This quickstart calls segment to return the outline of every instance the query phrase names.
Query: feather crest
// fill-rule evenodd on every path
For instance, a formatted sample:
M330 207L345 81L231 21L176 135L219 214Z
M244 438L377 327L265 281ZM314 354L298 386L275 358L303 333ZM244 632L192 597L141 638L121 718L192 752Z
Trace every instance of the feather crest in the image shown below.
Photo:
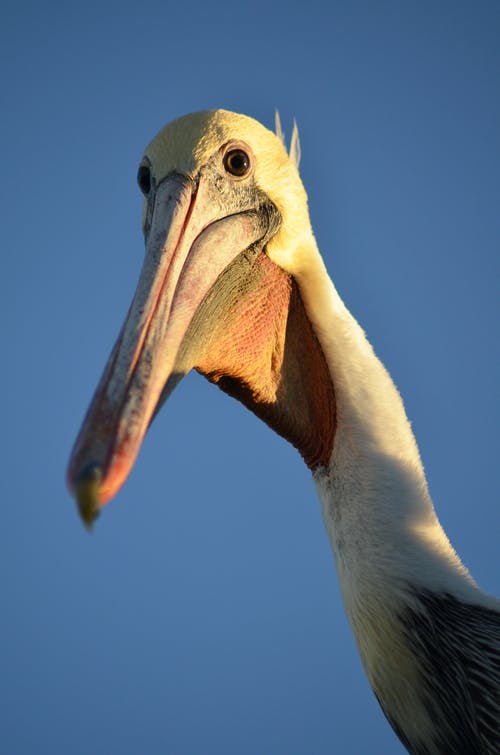
M289 156L290 160L294 166L298 169L301 157L301 153L298 129L296 121L294 118L291 140L290 139ZM277 136L286 148L285 136L282 127L279 112L276 108L275 115L275 132Z

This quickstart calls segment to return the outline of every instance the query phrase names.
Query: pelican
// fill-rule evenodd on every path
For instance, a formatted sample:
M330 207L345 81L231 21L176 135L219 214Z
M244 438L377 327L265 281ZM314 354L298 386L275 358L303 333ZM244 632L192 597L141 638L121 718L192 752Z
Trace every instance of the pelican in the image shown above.
M193 368L238 400L297 448L312 473L332 547L343 600L367 677L387 719L407 750L418 755L500 753L500 601L482 592L459 559L440 524L430 498L420 456L399 392L359 326L344 304L326 270L310 224L307 197L298 173L299 144L295 129L289 155L278 127L276 135L249 117L221 110L189 114L167 125L146 148L138 169L138 182L144 196L143 225L146 253L135 296L73 449L68 472L68 483L87 525L122 486L133 465L150 422L181 378Z

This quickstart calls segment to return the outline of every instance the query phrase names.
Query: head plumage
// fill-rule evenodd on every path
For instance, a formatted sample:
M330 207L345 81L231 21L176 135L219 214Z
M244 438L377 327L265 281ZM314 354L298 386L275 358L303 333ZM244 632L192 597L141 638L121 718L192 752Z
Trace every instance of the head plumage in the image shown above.
M294 118L289 150L289 158L293 165L298 169L301 155L299 135L296 121ZM285 136L282 127L279 112L276 108L275 115L275 132L277 136L286 148Z

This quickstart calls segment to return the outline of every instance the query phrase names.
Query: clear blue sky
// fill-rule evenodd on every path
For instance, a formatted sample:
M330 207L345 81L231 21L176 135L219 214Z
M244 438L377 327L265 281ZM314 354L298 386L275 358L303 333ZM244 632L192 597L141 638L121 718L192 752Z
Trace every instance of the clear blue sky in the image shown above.
M63 482L68 454L135 287L143 253L136 171L143 147L164 123L189 111L219 106L247 113L271 126L277 106L288 135L295 115L302 140L302 174L309 194L313 224L333 280L399 385L414 426L440 519L465 562L484 589L500 594L498 479L500 439L498 317L500 185L500 5L496 2L344 2L299 4L164 2L4 3L0 18L2 181L3 434L1 573L2 588L0 706L2 750L10 755L139 755L297 755L402 753L365 680L341 603L332 558L311 481L297 454L249 413L195 374L187 378L168 402L148 436L133 474L90 536L84 532Z

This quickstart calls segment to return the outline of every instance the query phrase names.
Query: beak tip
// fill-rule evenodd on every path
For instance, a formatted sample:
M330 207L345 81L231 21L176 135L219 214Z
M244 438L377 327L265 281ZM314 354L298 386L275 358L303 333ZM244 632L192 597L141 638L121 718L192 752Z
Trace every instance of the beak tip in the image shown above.
M100 512L99 499L99 490L102 479L102 470L100 466L96 464L88 464L78 476L73 486L73 493L76 499L81 519L87 531L92 531L93 525Z
M83 524L87 532L91 533L93 530L94 523L98 516L100 512L94 508L88 507L83 506L79 501L78 503L80 516Z

